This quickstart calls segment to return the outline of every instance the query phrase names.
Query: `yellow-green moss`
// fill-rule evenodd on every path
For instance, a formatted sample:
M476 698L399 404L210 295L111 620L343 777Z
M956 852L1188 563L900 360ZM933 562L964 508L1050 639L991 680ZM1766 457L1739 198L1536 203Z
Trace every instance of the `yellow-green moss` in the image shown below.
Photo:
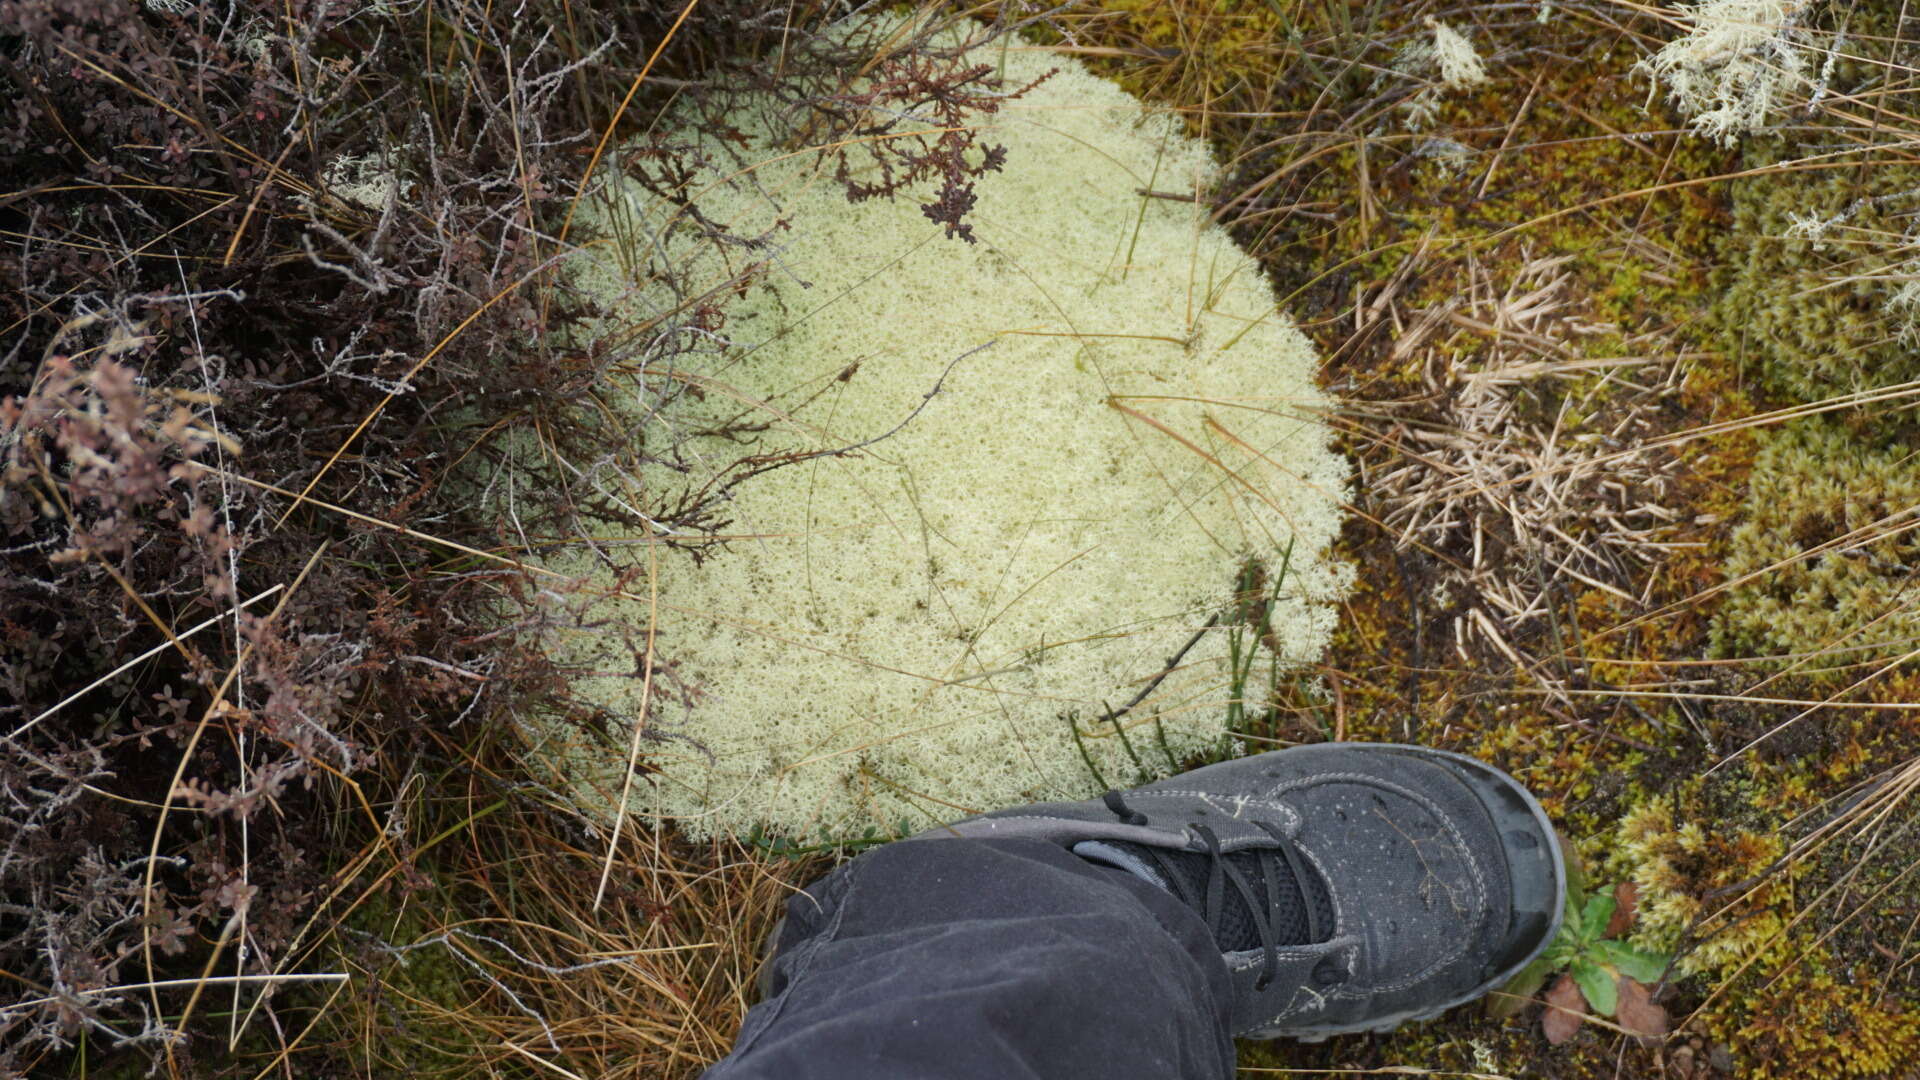
M1902 241L1920 183L1920 167L1891 164L1847 165L1832 159L1730 182L1734 223L1719 240L1718 299L1713 314L1727 345L1775 392L1805 401L1906 381L1920 375L1920 353L1901 337L1902 318L1888 307L1899 286ZM1750 169L1783 164L1793 153L1777 139L1755 142L1743 163Z
M1920 458L1886 423L1870 438L1828 418L1797 421L1767 436L1751 477L1742 522L1733 533L1725 569L1730 580L1759 575L1730 591L1713 627L1714 646L1724 655L1775 655L1841 649L1832 659L1813 662L1814 667L1871 659L1911 648L1906 642L1920 632L1920 598L1911 572L1920 556L1920 529L1914 528L1913 510L1920 505ZM1852 538L1807 559L1803 554L1844 537Z

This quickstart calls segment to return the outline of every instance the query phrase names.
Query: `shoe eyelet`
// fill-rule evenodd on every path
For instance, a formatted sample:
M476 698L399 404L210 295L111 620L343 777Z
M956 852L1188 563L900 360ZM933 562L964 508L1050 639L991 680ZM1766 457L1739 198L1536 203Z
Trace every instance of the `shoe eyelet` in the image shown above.
M1313 968L1310 977L1315 985L1323 987L1330 987L1344 981L1346 973L1332 957L1325 957Z
M1263 992L1271 985L1272 977L1270 973L1264 973L1256 979L1253 985L1253 989L1257 992Z

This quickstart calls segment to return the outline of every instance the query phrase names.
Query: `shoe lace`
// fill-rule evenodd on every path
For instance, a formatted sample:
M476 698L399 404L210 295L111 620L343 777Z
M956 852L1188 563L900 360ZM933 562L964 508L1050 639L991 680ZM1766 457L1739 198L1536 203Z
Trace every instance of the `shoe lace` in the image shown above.
M1307 942L1320 942L1325 936L1318 908L1304 896L1311 869L1293 841L1269 821L1252 822L1274 840L1274 848L1225 853L1215 831L1204 824L1191 824L1188 829L1201 840L1209 865L1205 885L1200 889L1162 850L1144 845L1139 848L1157 863L1175 895L1202 914L1216 940L1222 939L1222 925L1228 908L1226 888L1230 885L1250 916L1261 947L1265 963L1254 989L1264 990L1275 974L1280 946L1273 916L1280 865L1284 864L1289 878L1300 891L1307 927ZM1128 807L1119 791L1108 791L1102 801L1124 824L1145 826L1150 822L1145 814ZM1265 896L1235 862L1250 857L1259 865Z

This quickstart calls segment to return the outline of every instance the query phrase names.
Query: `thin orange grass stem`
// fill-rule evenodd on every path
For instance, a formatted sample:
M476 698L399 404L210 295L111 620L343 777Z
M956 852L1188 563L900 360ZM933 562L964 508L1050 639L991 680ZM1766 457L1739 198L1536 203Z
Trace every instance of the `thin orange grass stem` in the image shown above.
M252 1080L262 1080L277 1068L296 1050L332 1008L334 1003L350 983L344 978L337 981L336 989L314 1014L305 1027L289 1042L283 1045L271 1061L252 1077Z
M236 908L223 927L209 954L199 978L193 981L191 993L175 1025L176 1030L183 1031L209 983L214 968L224 950L240 927L251 902L244 899ZM235 991L239 992L240 984L234 983Z
M1756 962L1766 955L1772 945L1785 939L1786 935L1815 912L1827 898L1847 882L1844 878L1831 884L1757 948L1734 972L1723 979L1681 1024L1689 1023L1698 1017ZM1891 811L1911 796L1920 777L1920 762L1914 762L1891 782L1883 813ZM1867 900L1876 899L1880 893L1903 880L1920 868L1920 862L1914 862ZM1838 928L1837 924L1818 939L1821 943ZM1798 964L1804 953L1792 963Z
M1912 163L1900 158L1858 161L1837 161L1825 159L1854 155L1856 150L1843 150L1790 163L1763 166L1705 177L1683 179L1593 199L1577 205L1550 212L1491 234L1482 239L1481 243L1490 245L1513 235L1576 213L1581 213L1615 203L1637 198L1646 198L1670 192L1722 182L1787 171L1817 171L1831 169L1853 169L1877 165L1900 166Z
M571 1080L584 1080L580 1075L542 1058L509 1039L503 1038L501 1042L502 1046L545 1068Z
M1137 397L1133 395L1113 395L1107 400L1110 407L1136 418L1160 431L1230 475L1255 495L1285 517L1284 511L1266 494L1223 464L1215 457L1166 425L1139 411L1118 403L1121 399ZM1259 452L1208 416L1205 422L1219 434L1271 464L1275 464L1268 456ZM1343 503L1343 507L1389 534L1393 531L1382 521L1350 503ZM1458 569L1465 569L1459 563L1442 553L1418 541L1413 541L1413 546Z
M633 727L616 815L591 908L594 913L599 911L616 857L618 845L627 817L634 772L646 726L653 681L654 654L658 612L658 545L649 546L649 608L645 639L642 684L638 710L632 722Z
M1257 449L1227 429L1211 416L1207 416L1204 421L1211 429L1278 470L1287 471L1267 454ZM1391 536L1393 532L1384 521L1365 511L1356 504L1342 500L1340 504L1342 508L1380 529L1382 533ZM1409 538L1408 542L1421 551L1463 573L1467 568L1453 558L1418 540ZM1335 493L1322 491L1321 494L1334 495ZM1295 477L1305 483L1305 478Z
M1881 702L1829 701L1737 694L1695 693L1671 691L1560 688L1553 693L1594 697L1624 697L1666 700L1717 701L1740 703L1857 710L1885 710L1901 712L1920 711L1920 702ZM1513 688L1514 693L1537 694L1548 692L1526 687Z
M1912 510L1901 510L1760 569L1700 591L1686 598L1591 635L1589 640L1599 640L1628 630L1698 604L1703 600L1778 571L1823 555L1832 550L1848 547L1863 538L1890 539L1920 528L1920 517L1879 533L1870 531L1900 517L1909 515Z
M1812 668L1812 662L1830 656L1838 656L1847 651L1873 650L1880 651L1916 640L1912 638L1899 638L1874 642L1866 636L1884 622L1888 622L1910 611L1919 597L1909 594L1898 603L1881 612L1864 624L1829 636L1813 651L1795 659L1794 663L1746 688L1746 692L1754 693L1802 671L1845 670L1878 662L1876 657L1870 656L1862 660L1839 664L1827 669ZM1865 644L1844 647L1838 643L1857 638Z
M1850 684L1835 691L1823 702L1806 706L1790 718L1769 729L1706 770L1701 777L1710 776L1721 768L1787 728L1812 714L1820 708L1837 704L1841 696L1855 691L1920 656L1920 649L1915 649L1889 661Z
M260 181L247 205L221 260L222 267L231 266L239 244L261 201L272 184L288 154L310 130L311 116L308 122L303 124L301 130L293 135L269 168L267 176Z
M58 51L93 71L103 78L171 114L183 122L200 131L212 141L217 140L242 158L251 159L251 163L267 167L272 174L280 175L280 170L246 145L217 131L207 131L196 118L127 81L99 64L62 45L57 45ZM301 190L305 185L294 182L289 185Z
M580 190L571 202L557 238L557 245L565 246L579 203L583 198L619 122L661 55L700 1L688 0L673 24L653 50L642 69L636 76L623 99L608 122L584 172Z
M371 860L371 853L355 859L357 865L337 876L338 883L321 902L286 947L273 973L276 977L304 943L328 904L341 896ZM497 811L507 803L503 798L496 800L429 838L409 853L416 859L445 840ZM336 924L345 920L402 868L403 864L398 860L385 870L334 920ZM263 996L255 999L239 1026L242 1031L249 1027L253 1015L267 999Z

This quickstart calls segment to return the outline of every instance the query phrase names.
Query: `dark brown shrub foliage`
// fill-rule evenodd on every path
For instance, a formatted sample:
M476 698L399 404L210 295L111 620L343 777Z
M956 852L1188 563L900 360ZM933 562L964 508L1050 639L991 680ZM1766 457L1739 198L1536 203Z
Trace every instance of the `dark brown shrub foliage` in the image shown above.
M953 123L994 104L985 72L904 42L812 40L823 13L720 0L683 12L677 3L340 3L306 0L0 0L0 447L0 988L0 1075L47 1070L84 1047L90 1063L164 1061L175 1074L254 1072L298 1035L336 986L290 978L330 967L320 948L339 918L430 885L433 867L417 858L442 789L524 797L511 765L512 715L534 708L601 720L565 702L565 680L540 656L540 630L573 605L536 602L536 582L482 554L625 513L567 474L533 481L560 495L511 524L482 519L455 468L494 456L493 435L529 424L586 460L631 460L633 432L584 427L574 402L615 370L655 363L723 331L725 292L690 297L664 322L580 351L564 333L585 312L552 275L577 182L604 131L624 144L676 94L717 118L738 86L775 87L754 61L779 48L797 136L827 139L871 123L876 104ZM877 143L879 186L845 177L851 197L917 195L950 235L966 237L972 175L1002 165L1002 152L958 133ZM656 131L620 165L673 192L690 169L674 132ZM676 19L682 22L640 94L614 123L614 110ZM720 520L711 506L650 508L692 529ZM881 90L850 96L847 79L875 63ZM398 178L366 187L355 159Z

